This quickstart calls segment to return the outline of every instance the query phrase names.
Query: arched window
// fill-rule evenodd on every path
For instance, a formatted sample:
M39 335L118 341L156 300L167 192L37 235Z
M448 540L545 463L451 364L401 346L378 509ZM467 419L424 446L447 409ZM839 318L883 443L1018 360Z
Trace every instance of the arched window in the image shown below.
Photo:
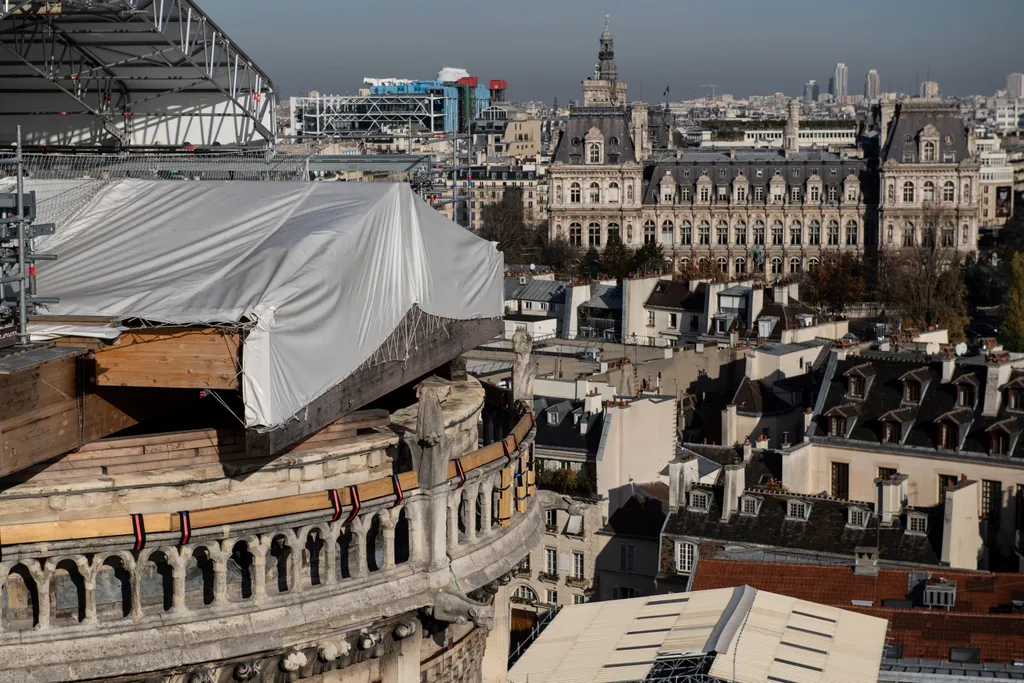
M773 222L771 233L772 231L772 245L782 245L784 242L784 227L781 221L777 220Z
M903 191L902 196L904 202L915 202L915 187L913 183L908 181L903 184Z
M671 246L674 242L674 223L670 220L666 220L662 222L661 231L661 243L664 245Z
M582 224L574 222L569 225L569 241L572 246L582 246Z
M779 257L775 257L771 259L771 274L781 274L783 271L783 260Z
M827 241L830 246L839 246L839 222L833 219L828 221L827 228Z
M570 203L581 203L581 185L577 182L575 182L570 185Z
M600 224L592 222L593 223L588 224L588 246L595 247L601 247L601 229Z
M620 200L619 187L618 183L613 181L609 184L607 201L610 203L618 203Z
M790 267L789 272L792 274L796 274L801 272L801 259L798 257L794 257L790 259Z
M935 187L934 183L930 181L926 181L923 186L923 201L935 201Z
M609 139L608 143L609 145L613 150L618 147L619 143L619 138L614 136L613 136Z
M955 185L953 181L946 181L943 186L942 201L947 202L951 202L955 201Z
M735 240L735 244L740 245L747 245L747 225L745 221L741 220L736 223L734 228Z
M952 223L948 223L943 226L942 231L941 243L943 247L955 247L955 229Z
M858 243L858 223L854 220L848 220L846 224L846 245L851 246L856 246Z
M600 203L601 199L601 193L600 186L597 182L593 182L589 185L588 196L588 202L595 204Z
M680 244L683 245L688 246L692 245L692 224L687 220L683 220L680 225Z
M607 232L609 241L613 232L621 238L620 225L616 222L610 222L607 226Z
M915 225L911 222L908 221L903 223L902 230L902 245L905 247L910 247L915 245Z
M927 162L932 162L936 161L936 144L932 141L927 141L923 143L922 161Z
M589 162L593 164L601 163L601 147L599 143L594 142L589 144L588 148L588 152Z
M819 220L810 220L808 227L808 244L814 246L819 246L821 243L821 225Z
M765 245L765 234L766 230L764 221L760 220L756 220L754 223L753 232L753 245Z
M706 257L701 257L698 261L697 267L702 274L706 271L709 262Z
M654 243L656 240L656 226L654 220L648 220L644 222L643 233L644 244Z
M720 220L716 227L716 241L718 245L728 245L729 229L728 222L724 220Z
M513 595L513 601L515 602L531 604L537 602L537 596L534 590L528 586L522 585L517 587Z
M746 273L746 262L745 258L741 257L737 257L734 262L734 271L737 275Z
M719 257L717 260L717 266L719 271L724 274L728 274L729 262L726 257Z
M798 221L792 221L790 229L790 245L802 245L802 224Z
M680 259L679 264L679 268L680 272L686 272L689 267L690 259L686 257Z
M698 227L699 245L710 245L710 222L706 220L700 220Z
M808 260L807 269L809 271L813 271L819 264L818 258L812 257Z

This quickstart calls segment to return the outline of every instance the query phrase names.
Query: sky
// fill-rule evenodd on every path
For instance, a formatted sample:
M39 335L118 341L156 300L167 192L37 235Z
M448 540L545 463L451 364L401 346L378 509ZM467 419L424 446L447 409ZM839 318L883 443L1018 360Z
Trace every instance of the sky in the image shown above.
M1019 32L1024 0L713 0L366 0L199 0L200 5L272 79L280 96L301 95L312 89L325 93L355 93L364 77L433 79L442 66L462 67L482 79L502 78L509 82L508 98L513 101L581 99L580 81L592 74L606 12L610 15L619 79L629 86L629 100L659 101L668 86L671 99L685 99L710 92L709 85L738 97L770 93L802 94L804 82L814 78L824 91L837 61L848 64L850 94L862 93L867 69L878 69L884 90L915 91L918 81L937 80L944 95L990 94L1005 86L1007 73L1024 70L1024 43Z

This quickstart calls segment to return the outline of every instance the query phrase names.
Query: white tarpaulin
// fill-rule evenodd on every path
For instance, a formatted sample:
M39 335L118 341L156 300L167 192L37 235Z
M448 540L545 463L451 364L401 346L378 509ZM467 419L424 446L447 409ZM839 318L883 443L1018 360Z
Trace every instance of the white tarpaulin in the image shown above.
M142 319L165 324L252 325L243 344L242 384L246 426L278 426L356 370L395 329L415 303L427 314L454 319L497 317L502 315L503 261L494 244L478 238L447 219L416 197L407 184L123 180L105 188L54 236L41 239L37 249L58 254L59 260L38 265L38 292L61 299L46 312L56 315L87 315Z

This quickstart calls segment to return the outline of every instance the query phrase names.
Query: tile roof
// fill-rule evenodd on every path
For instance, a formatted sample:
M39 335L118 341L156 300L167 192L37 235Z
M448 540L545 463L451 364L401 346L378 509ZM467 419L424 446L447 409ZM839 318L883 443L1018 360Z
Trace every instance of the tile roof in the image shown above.
M956 163L970 158L966 126L961 118L958 106L939 103L909 101L898 105L895 118L891 124L883 157L885 161L892 161L903 163L904 152L914 155L913 159L919 159L919 135L928 124L936 128L940 138L937 158L941 159L944 152L955 152Z
M552 156L552 162L559 162L569 164L583 164L587 162L585 146L586 136L591 129L597 128L605 139L603 164L636 162L635 150L630 135L627 118L623 109L611 108L599 113L595 108L588 108L583 115L571 115L567 120ZM619 142L617 148L609 143L613 137L618 138ZM616 155L616 161L612 161L612 154ZM573 141L579 141L574 146Z
M621 310L622 306L622 286L595 284L591 286L591 298L579 306L596 309Z
M704 590L746 584L758 589L774 592L796 598L858 611L885 618L891 622L886 643L903 646L902 657L946 660L952 647L978 647L983 661L1008 662L1024 659L1024 617L1008 613L1014 600L1024 600L1024 575L1007 573L961 572L944 568L931 570L932 577L955 581L957 586L955 605L949 611L920 608L888 608L882 606L884 600L903 600L912 597L911 583L919 579L912 570L879 568L877 576L855 576L853 567L740 561L701 557L697 563L692 582L692 590ZM851 600L872 601L873 607L854 607Z
M581 434L575 415L582 412L583 401L554 400L542 398L535 400L534 408L538 417L536 427L536 443L540 449L548 448L579 451L583 454L596 454L600 442L604 419L603 412L581 414L580 420L588 422L586 434ZM547 412L552 412L557 415L558 422L555 426L549 423Z

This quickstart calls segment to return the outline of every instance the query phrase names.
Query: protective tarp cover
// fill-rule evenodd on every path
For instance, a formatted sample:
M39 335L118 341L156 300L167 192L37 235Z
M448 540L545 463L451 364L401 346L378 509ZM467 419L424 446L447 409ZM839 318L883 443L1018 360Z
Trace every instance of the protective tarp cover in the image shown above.
M60 297L60 304L48 306L48 314L137 318L174 325L252 323L243 345L242 387L247 427L268 427L280 424L355 371L391 334L415 303L427 314L452 319L493 318L502 315L503 259L494 244L479 238L442 216L415 195L407 184L123 180L105 188L54 236L40 239L37 250L59 254L59 260L39 264L37 275L39 295Z

